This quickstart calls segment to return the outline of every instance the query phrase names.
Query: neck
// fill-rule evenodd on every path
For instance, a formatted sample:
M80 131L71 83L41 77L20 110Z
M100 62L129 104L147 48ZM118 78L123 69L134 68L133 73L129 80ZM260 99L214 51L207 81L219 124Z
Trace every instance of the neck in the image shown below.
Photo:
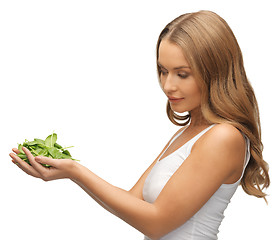
M192 110L194 111L190 111L191 119L190 124L190 128L197 128L206 127L210 125L210 124L203 116L200 108L196 109Z

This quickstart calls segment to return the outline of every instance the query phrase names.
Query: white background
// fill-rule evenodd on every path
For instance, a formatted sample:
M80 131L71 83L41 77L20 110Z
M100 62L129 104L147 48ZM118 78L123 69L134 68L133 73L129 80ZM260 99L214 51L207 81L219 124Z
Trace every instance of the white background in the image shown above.
M22 1L8 0L0 2L0 52L1 152L0 184L1 188L0 207L0 239L10 240L17 239L69 239L142 239L143 235L119 219L102 209L76 185L69 180L62 180L47 182L28 176L12 164L8 155L13 147L26 139L43 138L55 131L58 135L58 142L62 145L75 145L71 152L74 157L80 159L81 163L109 182L125 189L130 189L153 160L177 129L167 118L165 110L166 100L158 84L155 66L155 45L160 32L166 24L181 14L204 9L214 11L223 17L233 29L243 52L246 71L255 91L260 107L265 160L269 162L272 185L268 190L268 207L263 200L246 195L240 187L226 211L226 216L220 228L219 239L225 240L242 239L277 239L275 228L276 204L277 200L276 181L277 172L275 139L276 133L276 41L276 6L273 1L216 1L180 1L176 0L164 1L116 1L28 0Z

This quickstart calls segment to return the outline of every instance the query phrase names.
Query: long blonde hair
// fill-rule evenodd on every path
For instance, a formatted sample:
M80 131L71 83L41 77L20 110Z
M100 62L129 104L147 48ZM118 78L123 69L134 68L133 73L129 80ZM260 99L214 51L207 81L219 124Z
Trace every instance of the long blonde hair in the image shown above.
M261 139L261 132L259 112L257 101L252 87L247 78L244 67L242 53L235 37L232 31L224 19L213 12L209 11L200 11L198 12L185 14L180 16L171 22L164 28L159 37L157 44L157 62L159 55L159 47L162 40L166 39L182 48L184 54L200 87L202 95L201 104L201 110L204 117L209 123L228 123L234 126L246 135L250 141L250 150L251 156L241 181L241 186L246 193L264 199L266 195L262 190L268 187L270 183L268 171L268 164L264 161L262 156L263 146ZM175 124L181 126L187 125L190 121L190 113L183 115L179 115L172 110L167 102L167 114L170 120ZM157 65L159 78L161 74L159 66Z

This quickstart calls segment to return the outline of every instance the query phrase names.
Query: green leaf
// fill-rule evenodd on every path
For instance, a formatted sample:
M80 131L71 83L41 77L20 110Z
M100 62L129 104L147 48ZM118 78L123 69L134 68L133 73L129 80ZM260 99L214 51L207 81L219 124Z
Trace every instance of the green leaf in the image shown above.
M48 151L50 154L52 158L56 159L60 159L62 155L62 154L57 148L53 147L51 148L49 148Z
M36 149L32 148L31 153L35 156L39 156L40 155L38 151L36 150L40 150L38 148Z
M62 149L62 146L57 143L55 143L54 146L55 147L59 149Z
M34 139L35 142L36 140L37 144L44 145L45 145L45 141L41 139L35 138Z
M20 153L25 154L23 150L22 149L23 145L22 144L18 144L18 151L19 149Z
M34 140L34 141L27 142L28 146L31 146L39 144L37 142L37 141Z
M31 165L26 155L22 149L23 146L30 150L32 154L32 155L37 156L39 155L52 158L59 159L71 159L75 161L79 161L80 160L73 159L70 154L68 150L65 149L72 147L72 146L64 148L56 142L57 140L57 134L53 133L46 138L45 141L41 139L35 137L33 141L28 141L26 138L25 140L22 144L18 144L18 148L20 152L20 153L16 155L26 162ZM41 164L46 167L52 167L50 166L45 164Z
M36 149L37 154L39 155L43 155L48 151L46 149L39 147Z
M50 135L45 139L45 144L46 146L52 148L50 147L54 147L55 142L56 144L57 139L57 135L58 134L54 133Z
M64 150L62 153L65 155L72 157L71 156L71 155L68 150Z
M22 159L22 160L27 159L27 158L26 154L22 153L20 153L16 155Z

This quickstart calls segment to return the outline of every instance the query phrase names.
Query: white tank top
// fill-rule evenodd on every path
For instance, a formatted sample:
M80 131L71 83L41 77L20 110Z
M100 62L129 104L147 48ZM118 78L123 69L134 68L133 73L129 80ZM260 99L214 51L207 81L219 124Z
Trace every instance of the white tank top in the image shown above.
M239 185L245 169L250 158L249 144L249 140L243 133L246 143L246 151L243 171L239 180L232 184L222 184L220 187L198 212L181 226L159 239L162 240L217 240L218 229L224 217L223 214L236 190ZM148 202L153 203L156 199L170 178L189 155L194 144L200 137L216 124L213 124L194 137L174 152L159 161L161 157L174 140L180 135L182 134L183 130L172 139L169 144L156 163L147 177L144 184L143 193L144 200ZM149 240L148 236L145 236L144 240Z

